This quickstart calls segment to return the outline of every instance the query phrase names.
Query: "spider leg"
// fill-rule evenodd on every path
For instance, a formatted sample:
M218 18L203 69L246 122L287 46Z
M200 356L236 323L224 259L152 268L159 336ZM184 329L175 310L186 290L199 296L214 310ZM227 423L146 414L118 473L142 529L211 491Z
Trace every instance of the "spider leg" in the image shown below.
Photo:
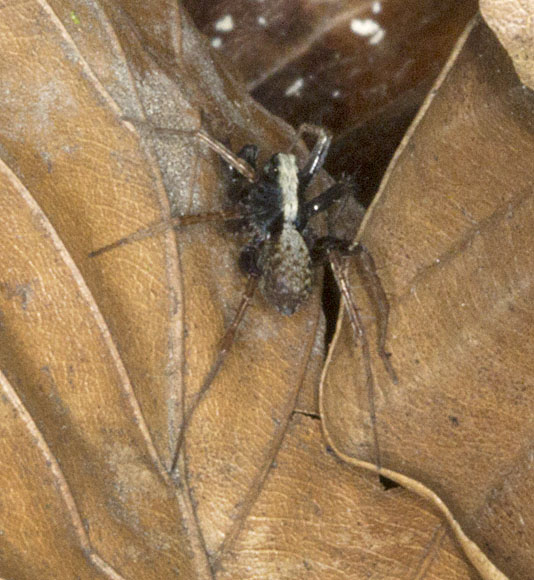
M398 380L385 347L386 342L389 311L389 303L377 272L373 258L367 249L361 245L351 246L349 242L332 236L326 236L316 240L312 248L311 254L313 262L317 264L329 260L331 266L343 299L350 323L355 343L361 342L362 348L362 355L366 378L366 387L369 411L372 428L375 460L377 468L381 469L381 452L379 443L375 402L375 384L371 361L370 347L358 307L354 301L343 265L342 256L355 256L358 273L375 310L377 322L377 337L376 348L385 368L394 384L397 384Z
M246 160L233 153L232 151L213 138L202 129L198 129L194 134L198 139L204 143L230 165L234 169L249 181L254 182L256 178L256 172Z
M142 126L157 134L178 136L189 135L195 137L205 144L223 159L233 168L251 182L255 181L256 176L256 172L246 160L241 158L221 143L212 137L202 128L191 130L182 130L178 129L154 126L144 121L123 116L123 120L131 123L136 126Z
M365 289L373 305L377 321L378 332L377 333L377 351L382 361L385 368L394 384L398 384L398 378L390 360L390 353L386 351L386 344L390 305L379 276L378 276L375 262L370 252L362 244L358 244L346 251L346 255L354 256L356 259L356 267Z
M316 215L326 210L330 207L337 201L350 194L354 194L357 190L356 184L348 181L340 181L330 187L319 195L312 199L299 204L299 214L297 220L297 227L301 232L306 226L308 221Z
M229 175L232 182L232 187L229 188L228 195L230 201L234 204L241 202L246 197L248 189L250 185L250 181L231 165L226 164L226 168L229 169ZM237 156L242 159L255 171L257 170L258 146L251 144L247 144L238 152Z
M390 354L386 350L387 333L389 316L389 302L378 274L374 260L370 252L361 243L351 247L350 242L331 236L325 236L316 240L312 248L311 255L313 263L322 264L328 259L332 263L332 256L334 251L339 256L354 256L358 274L373 306L377 322L377 335L376 348L386 370L394 384L398 384L398 378L390 360Z
M234 220L240 217L240 212L233 210L225 210L218 212L197 214L182 216L177 216L167 220L155 222L148 226L89 253L90 258L96 257L118 247L136 242L149 237L163 233L169 229L201 223L217 221L229 221Z
M238 152L237 156L245 161L255 172L257 168L258 151L259 152L258 146L253 144L248 144L243 146L241 150Z
M251 301L258 283L258 276L249 275L247 286L235 315L231 323L228 327L221 341L219 350L217 356L200 389L196 394L191 405L188 410L184 415L179 433L177 439L172 463L170 472L172 474L176 471L180 453L184 440L187 429L191 421L198 406L210 389L228 354L235 340L238 328Z
M261 273L257 264L257 254L261 241L257 240L244 248L241 253L239 261L240 268L248 275L248 283L238 308L231 323L222 338L217 356L200 389L195 396L189 410L185 413L176 443L171 469L171 473L175 472L186 431L199 404L207 393L224 362L233 343L239 326L252 299Z
M375 461L378 470L380 470L382 465L380 448L378 435L377 420L375 402L375 384L371 364L371 357L369 344L359 310L354 302L344 270L339 250L333 250L328 250L328 256L335 277L341 292L352 330L355 342L361 342L363 359L366 377L366 387L368 399L368 404L373 436Z
M249 276L258 277L258 278L263 274L258 264L258 252L261 245L261 240L257 239L243 248L239 257L239 266L242 272L243 272Z
M231 176L234 181L238 182L238 176L243 177L249 181L254 181L256 170L256 162L258 154L258 148L254 145L245 145L237 155L222 144L214 139L202 129L190 131L177 129L153 126L146 122L123 116L123 120L138 126L146 126L149 130L158 134L171 135L181 135L188 134L196 137L207 145L227 162L235 174ZM214 221L232 221L241 218L241 211L234 209L183 216L177 216L170 219L156 222L144 228L89 253L89 257L95 257L121 246L139 241L146 238L162 233L172 228Z
M300 140L303 134L307 133L316 136L316 142L304 166L299 172L299 196L302 196L304 192L321 168L327 155L332 139L330 133L321 127L309 124L302 124L297 131L295 138L290 148L290 152L294 148L295 144Z

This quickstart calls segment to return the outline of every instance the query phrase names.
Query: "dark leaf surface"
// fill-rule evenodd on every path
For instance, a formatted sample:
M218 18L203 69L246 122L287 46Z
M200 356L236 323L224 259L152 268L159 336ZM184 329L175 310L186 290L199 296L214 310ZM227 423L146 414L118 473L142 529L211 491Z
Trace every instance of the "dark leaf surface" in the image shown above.
M317 123L329 128L334 134L333 150L327 161L327 170L338 178L343 172L359 175L362 189L361 198L368 201L374 194L391 157L467 22L475 13L478 4L473 1L382 0L378 1L340 0L321 2L306 0L266 0L259 2L244 0L187 0L185 4L197 25L221 54L231 61L245 81L247 88L260 103L296 127L303 121Z

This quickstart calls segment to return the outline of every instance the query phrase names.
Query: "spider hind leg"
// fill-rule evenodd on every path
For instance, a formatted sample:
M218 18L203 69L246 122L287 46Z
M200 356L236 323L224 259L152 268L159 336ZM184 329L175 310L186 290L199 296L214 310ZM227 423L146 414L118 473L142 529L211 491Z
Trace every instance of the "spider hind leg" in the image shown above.
M330 236L324 236L316 240L312 247L311 256L315 264L325 264L328 260L332 264L333 254L339 257L353 257L358 275L371 302L377 323L377 332L376 349L390 378L394 384L398 384L398 378L390 360L391 354L386 351L387 334L390 308L388 299L377 271L375 262L369 250L361 244L351 245L349 241ZM340 272L343 277L348 291L350 292L349 286L344 273ZM345 305L349 308L349 304Z

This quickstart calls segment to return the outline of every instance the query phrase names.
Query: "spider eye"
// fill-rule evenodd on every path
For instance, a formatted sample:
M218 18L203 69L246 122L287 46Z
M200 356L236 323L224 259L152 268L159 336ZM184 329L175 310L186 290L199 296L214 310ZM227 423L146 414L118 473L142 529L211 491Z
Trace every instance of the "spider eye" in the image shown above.
M279 165L278 161L275 156L268 161L264 168L264 175L269 179L276 179L279 173Z

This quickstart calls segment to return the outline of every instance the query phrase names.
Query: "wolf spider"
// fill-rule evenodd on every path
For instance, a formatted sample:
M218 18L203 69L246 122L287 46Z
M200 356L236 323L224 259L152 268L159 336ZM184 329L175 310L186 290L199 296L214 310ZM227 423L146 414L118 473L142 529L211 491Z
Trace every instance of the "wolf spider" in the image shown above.
M331 137L327 131L314 125L304 124L299 129L288 153L275 153L261 169L257 169L258 149L257 145L245 145L237 155L213 138L202 128L192 134L220 156L230 166L234 191L230 210L174 217L145 228L92 252L90 256L95 257L113 249L174 228L211 221L230 222L235 229L243 233L246 240L239 257L240 270L249 278L237 310L221 341L219 352L188 411L184 415L171 466L171 473L175 472L184 437L195 410L208 391L223 363L235 339L237 331L257 286L269 304L284 315L292 315L307 299L312 289L312 269L329 261L347 310L355 341L361 341L367 382L367 388L377 468L381 466L374 402L374 383L370 360L370 349L359 312L353 300L343 268L342 258L349 255L356 260L358 271L376 311L378 325L377 350L393 382L398 381L385 348L389 304L377 273L373 258L364 246L331 236L317 237L309 226L310 220L327 209L355 188L349 181L339 181L309 201L305 197L306 191L322 167L331 143ZM316 137L316 142L303 167L299 170L296 157L291 151L298 140L306 133ZM155 132L172 135L184 135L185 131L153 127Z

